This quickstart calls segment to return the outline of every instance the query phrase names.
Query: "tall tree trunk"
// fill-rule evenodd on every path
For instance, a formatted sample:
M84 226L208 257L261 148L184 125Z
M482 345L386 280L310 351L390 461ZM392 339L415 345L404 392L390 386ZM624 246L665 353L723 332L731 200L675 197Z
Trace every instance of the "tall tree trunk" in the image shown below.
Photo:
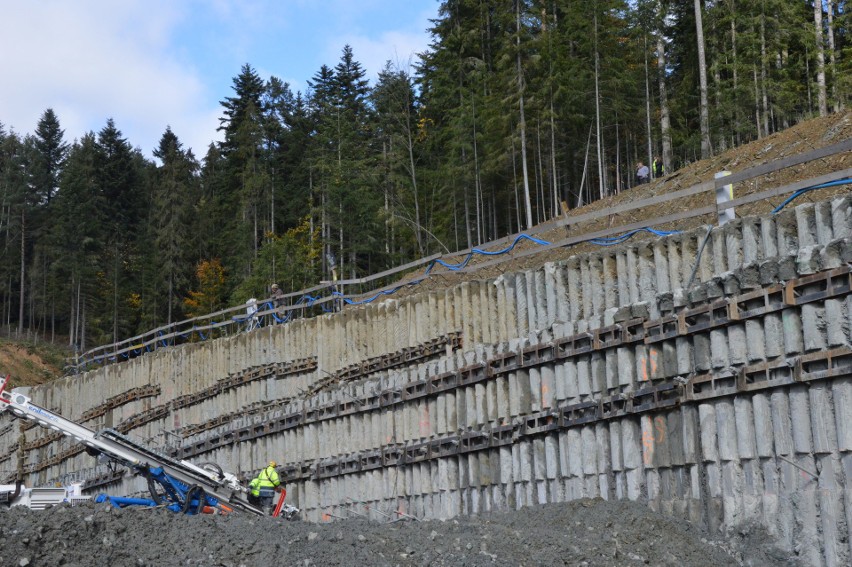
M829 66L830 74L832 107L834 112L840 111L842 103L838 96L838 92L836 87L838 78L836 68L836 48L834 30L834 7L837 0L827 0L827 35L829 55Z
M341 274L345 273L344 272L344 262L345 264L344 245L345 242L344 237L344 230L342 225L343 213L343 207L342 200L339 200L338 205L338 218L341 219L341 225L338 231L338 244L339 248L338 255L339 261L341 268ZM354 265L350 267L354 271ZM356 276L352 275L353 279Z
M602 199L606 196L604 172L601 121L600 114L599 70L600 69L598 46L598 29L597 14L596 10L593 17L594 33L594 61L595 97L596 121L596 137L599 180L599 198ZM595 2L595 11L598 4Z
M47 275L48 271L47 260L47 256L45 253L42 257L42 295L41 300L42 306L41 310L40 325L42 330L43 336L46 336L47 324L47 308L48 302Z
M470 205L469 192L466 187L463 189L464 203L465 226L466 234L467 248L471 248L473 246L472 233L472 229L470 223ZM464 148L462 148L462 163L464 167L466 163L466 153Z
M321 234L323 245L323 272L325 275L325 279L330 279L330 273L329 256L331 252L330 229L327 219L327 213L326 209L327 205L326 187L325 182L320 180L320 216ZM312 176L311 181L312 184Z
M25 272L26 262L25 264L26 222L25 213L22 208L21 215L21 248L20 253L21 257L20 266L20 280L19 303L18 328L17 333L19 338L22 337L24 322L25 290Z
M556 139L555 134L556 130L555 119L555 114L553 102L552 90L551 88L550 107L550 141L551 149L550 154L551 164L551 181L554 195L553 197L556 204L555 215L559 216L559 209L560 193L558 181L556 153L557 155L556 144Z
M118 272L120 263L119 260L119 252L116 244L116 249L114 249L114 279L113 283L114 287L113 308L113 343L118 342L118 294Z
M666 58L664 36L664 22L663 5L661 0L657 1L657 68L659 88L660 104L660 119L662 154L663 164L666 171L670 171L673 167L673 160L672 139L670 117L670 111L667 97L666 76Z
M722 84L721 74L719 69L719 65L715 65L713 69L714 91L714 102L716 109L716 115L720 117L724 116L724 112L722 98L722 92L724 87ZM724 128L720 128L718 141L716 146L719 152L724 152L727 148L727 134Z
M70 306L69 329L69 347L73 348L76 343L77 314L75 297L76 293L75 277L72 274L70 292Z
M578 197L576 207L578 208L584 205L583 192L587 176L589 156L591 137L594 126L590 124L590 129L588 134L584 160L584 164L580 183L579 184ZM591 201L590 192L590 188L587 192L588 200Z
M523 222L521 216L521 205L519 193L519 189L517 169L517 153L515 145L514 137L511 137L512 155L512 163L513 179L514 193L516 217L515 220L518 228L518 232L522 231ZM514 231L510 231L510 233Z
M480 171L478 156L477 129L476 116L475 93L471 93L472 122L472 132L474 167L474 178L475 198L476 204L475 208L476 212L476 243L480 245L483 241L482 231L483 225L483 211L484 201L482 195L482 191Z
M760 62L761 66L760 83L761 100L762 108L763 129L764 135L769 135L770 131L769 124L769 107L767 89L767 80L768 82L765 29L765 12L762 8L760 20L760 33L761 55Z
M562 177L563 181L560 184L557 166L557 153L555 115L554 103L553 80L550 83L550 111L551 133L551 147L552 179L555 195L559 206L556 212L557 217L561 214L562 208L561 204L564 200L566 204L570 202L570 185L566 182L568 171L563 172ZM553 0L551 4L552 24L549 29L557 31L559 23L557 9L557 1ZM549 35L549 42L553 36L552 30ZM552 62L551 64L551 78L552 76Z
M827 104L827 97L825 73L825 61L823 39L822 8L822 0L814 0L814 20L817 69L818 104L820 117L828 115Z
M170 269L169 273L168 286L168 299L167 318L167 322L170 326L172 322L172 308L174 289L174 270Z
M8 331L10 337L12 333L11 320L12 302L13 278L10 271L8 283L7 292L4 292L5 306L6 306L4 311L5 315L5 326Z
M422 234L418 188L415 165L414 154L414 146L411 121L410 105L407 100L405 117L406 119L406 137L409 161L410 174L412 186L415 214L415 234L419 255L422 256L425 254L424 247L424 238Z
M83 309L84 308L82 294L82 277L80 277L77 282L76 291L76 326L75 339L77 347L82 351L84 349L85 325Z
M740 142L740 113L738 101L738 67L737 44L737 39L735 0L730 0L731 22L730 20L731 32L732 70L733 95L733 128L732 145L738 145Z
M708 102L707 69L705 53L705 43L704 38L701 0L694 0L694 5L696 24L696 33L698 48L698 57L700 92L700 120L701 142L701 159L708 159L712 154L710 132Z
M270 228L271 234L275 235L275 167L271 168L270 191Z
M393 247L390 241L390 226L391 222L389 202L390 183L389 179L388 152L388 142L386 138L382 138L381 178L381 184L383 196L383 215L385 220L383 224L384 232L384 250L385 254L389 254Z
M81 313L80 332L80 347L81 351L86 351L86 311L85 302L82 302L80 306Z
M457 196L455 191L452 192L453 200L453 233L455 237L455 245L454 250L460 250L459 231L460 230L459 226L460 224L458 220L458 209Z
M617 194L621 192L620 165L621 157L619 125L617 116L616 114L615 133L616 148L615 161L615 177L614 181L615 185L615 193Z
M466 235L466 247L470 249L473 245L472 238L472 230L470 224L470 213L469 192L465 183L466 176L461 175L463 190L464 219ZM459 77L459 107L463 109L464 105L462 77ZM461 161L462 171L467 168L465 147L461 147Z
M644 54L645 86L645 99L647 142L647 156L649 167L653 162L653 146L651 120L651 107L650 84L650 78L648 57L647 34L644 38L645 49ZM655 177L655 168L651 167L651 174ZM628 154L627 160L630 159Z
M544 174L544 158L541 141L541 123L539 119L536 124L536 147L537 185L541 195L541 209L538 213L538 218L537 222L542 222L547 220L548 203L547 192L545 188L547 178Z
M521 23L520 14L520 0L516 0L515 4L516 12L516 29L517 33L516 42L517 87L519 96L520 124L519 124L521 147L522 174L523 178L526 213L527 230L531 229L533 225L527 160L526 151L526 127L524 106L524 81L522 73L520 50Z
M758 139L763 138L763 132L761 123L760 100L760 94L759 87L757 65L753 66L754 89L755 119Z

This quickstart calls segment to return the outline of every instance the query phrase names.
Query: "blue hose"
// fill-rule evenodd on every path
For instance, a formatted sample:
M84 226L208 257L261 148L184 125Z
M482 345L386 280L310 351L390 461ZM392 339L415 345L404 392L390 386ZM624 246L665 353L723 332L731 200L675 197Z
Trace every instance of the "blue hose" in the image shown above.
M784 208L788 204L800 196L810 191L820 189L852 183L852 178L844 178L846 179L837 180L801 189L795 192L774 209L772 210L772 214L776 214Z

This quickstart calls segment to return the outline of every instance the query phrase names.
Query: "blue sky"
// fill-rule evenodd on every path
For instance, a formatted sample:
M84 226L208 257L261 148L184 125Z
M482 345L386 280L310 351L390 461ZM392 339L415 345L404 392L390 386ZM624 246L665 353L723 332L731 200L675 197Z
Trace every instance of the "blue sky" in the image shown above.
M111 117L129 142L149 157L167 126L201 159L209 142L221 138L216 130L221 112L220 100L233 95L232 80L245 62L253 66L264 80L274 75L304 93L307 81L325 64L332 67L338 62L344 45L351 44L355 57L367 71L372 85L386 60L406 69L429 44L429 19L437 18L438 0L0 0L3 27L0 36L0 73L5 87L0 95L0 124L22 135L33 132L44 109L53 108L69 142L89 131L99 131Z

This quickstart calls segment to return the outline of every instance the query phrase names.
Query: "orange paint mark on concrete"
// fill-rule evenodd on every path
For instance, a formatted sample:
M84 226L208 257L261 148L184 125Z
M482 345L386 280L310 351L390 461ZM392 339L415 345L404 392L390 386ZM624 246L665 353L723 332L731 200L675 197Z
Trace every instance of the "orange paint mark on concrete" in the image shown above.
M655 438L658 443L662 443L665 442L666 436L666 425L664 417L658 415L654 420Z
M654 450L655 441L650 416L643 416L641 419L642 435L643 459L644 465L649 465L652 463Z
M664 416L658 416L651 420L650 416L643 416L641 420L642 422L642 433L643 461L646 466L652 464L655 449L657 444L665 443L666 437L666 424Z

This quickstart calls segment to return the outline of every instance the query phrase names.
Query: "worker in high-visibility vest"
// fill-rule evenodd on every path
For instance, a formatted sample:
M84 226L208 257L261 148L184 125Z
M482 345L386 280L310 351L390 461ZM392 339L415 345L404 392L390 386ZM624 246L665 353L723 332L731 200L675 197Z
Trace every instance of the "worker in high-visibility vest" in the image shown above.
M654 178L660 178L664 176L664 165L662 161L659 157L655 157L652 163L652 172Z
M259 507L261 506L260 497L260 479L256 477L249 482L249 487L248 500L249 504Z
M279 475L276 470L277 465L275 461L270 461L267 467L260 471L257 477L251 481L250 488L253 495L256 490L260 500L260 505L267 513L271 513L275 492L279 489L280 485Z

